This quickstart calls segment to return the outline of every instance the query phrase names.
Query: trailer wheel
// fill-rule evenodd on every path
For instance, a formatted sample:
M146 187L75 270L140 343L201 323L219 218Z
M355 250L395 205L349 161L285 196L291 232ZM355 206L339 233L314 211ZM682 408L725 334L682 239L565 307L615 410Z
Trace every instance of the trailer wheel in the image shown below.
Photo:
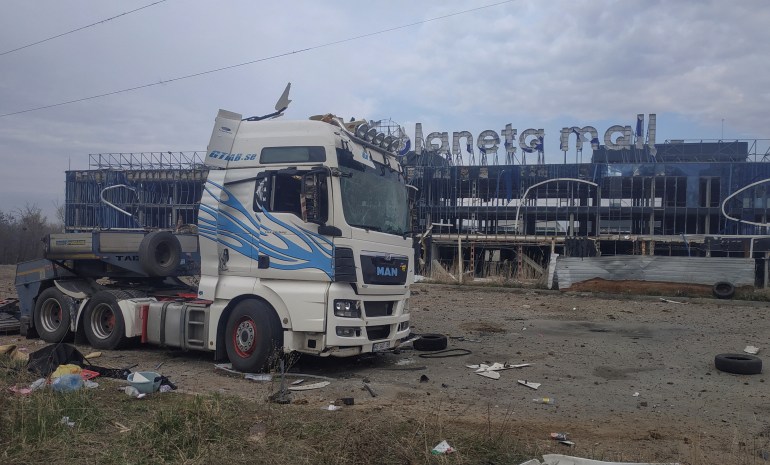
M63 341L70 331L71 318L70 309L74 303L72 298L64 294L55 287L51 287L44 290L38 297L35 305L34 314L34 324L40 338L49 343L57 343Z
M92 347L99 349L115 349L126 343L125 330L125 324L121 310L118 304L118 294L123 294L119 291L113 291L107 290L96 293L88 303L84 315L84 330L87 338Z
M256 300L245 300L236 304L228 319L225 335L225 344L228 357L234 369L243 372L260 372L269 368L269 364L283 343L281 324L271 309L263 302Z
M155 231L146 235L141 242L139 248L139 263L143 270L150 276L158 276L162 277L171 275L181 263L181 246L177 238L170 231Z

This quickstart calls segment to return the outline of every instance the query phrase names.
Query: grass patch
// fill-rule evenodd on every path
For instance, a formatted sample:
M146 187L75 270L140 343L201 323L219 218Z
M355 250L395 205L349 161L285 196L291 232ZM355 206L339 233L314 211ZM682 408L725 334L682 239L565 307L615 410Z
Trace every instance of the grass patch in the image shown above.
M533 450L518 443L510 427L510 418L496 419L485 424L447 419L440 415L415 413L408 417L380 406L355 406L336 411L323 410L317 405L282 405L217 395L154 394L138 401L117 390L122 384L109 380L99 380L100 388L63 394L44 389L25 396L10 393L7 388L14 384L29 384L35 377L0 364L0 372L4 373L0 387L0 464L53 464L78 462L108 464L223 463L308 464L438 464L519 463L532 456ZM460 452L448 456L433 456L429 450L445 438ZM249 431L257 424L262 434L254 439ZM74 428L60 422L64 415L74 422Z

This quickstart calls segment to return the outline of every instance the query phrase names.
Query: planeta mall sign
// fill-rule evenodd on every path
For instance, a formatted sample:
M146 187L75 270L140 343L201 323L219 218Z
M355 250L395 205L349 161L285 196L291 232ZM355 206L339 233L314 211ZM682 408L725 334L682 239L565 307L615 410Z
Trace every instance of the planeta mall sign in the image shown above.
M488 154L496 154L502 142L505 152L505 164L513 164L516 159L516 150L521 148L523 164L527 153L537 153L542 156L544 149L545 129L526 129L520 133L510 124L506 124L499 134L493 130L483 130L476 138L468 131L457 131L452 133L451 146L448 132L432 132L423 138L422 123L415 123L415 153L419 155L425 150L459 159L462 157L461 142L469 154L474 154L473 146L484 156ZM656 114L649 114L646 135L644 131L644 114L638 114L635 128L629 125L612 125L603 134L603 145L609 150L629 150L632 145L637 149L643 149L647 144L651 155L655 155ZM567 152L573 147L582 152L583 143L589 142L594 151L600 146L599 132L594 126L573 127L563 127L560 132L560 151Z

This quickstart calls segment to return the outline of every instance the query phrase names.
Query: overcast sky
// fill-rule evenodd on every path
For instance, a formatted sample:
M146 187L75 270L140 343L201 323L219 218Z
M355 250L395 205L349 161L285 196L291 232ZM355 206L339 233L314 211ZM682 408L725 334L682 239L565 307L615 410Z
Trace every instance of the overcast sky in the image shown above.
M284 118L302 119L329 111L346 118L392 119L404 125L413 139L415 122L422 122L423 132L468 130L475 135L488 128L499 132L509 122L519 133L528 128L545 128L546 162L562 162L558 131L565 126L594 125L602 135L611 124L634 125L637 113L657 113L658 143L671 139L758 139L770 137L770 1L682 1L518 0L334 45L315 47L487 5L496 1L409 1L361 2L339 1L170 0L32 47L0 56L0 115L124 89L309 48L314 49L221 72L48 109L0 117L0 210L7 212L34 203L53 219L55 202L64 203L64 170L87 168L89 153L205 150L218 108L249 115L269 113L287 82L292 82L292 103ZM0 21L0 53L150 4L154 0L35 0L4 1Z

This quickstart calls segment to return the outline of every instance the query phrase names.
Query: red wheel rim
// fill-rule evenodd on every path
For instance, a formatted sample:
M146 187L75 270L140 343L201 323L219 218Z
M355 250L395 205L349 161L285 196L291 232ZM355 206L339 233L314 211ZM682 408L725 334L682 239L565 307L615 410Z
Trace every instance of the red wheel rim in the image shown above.
M243 317L237 322L232 335L234 348L237 355L242 358L247 358L253 353L256 347L257 333L257 328L255 323L250 317Z

